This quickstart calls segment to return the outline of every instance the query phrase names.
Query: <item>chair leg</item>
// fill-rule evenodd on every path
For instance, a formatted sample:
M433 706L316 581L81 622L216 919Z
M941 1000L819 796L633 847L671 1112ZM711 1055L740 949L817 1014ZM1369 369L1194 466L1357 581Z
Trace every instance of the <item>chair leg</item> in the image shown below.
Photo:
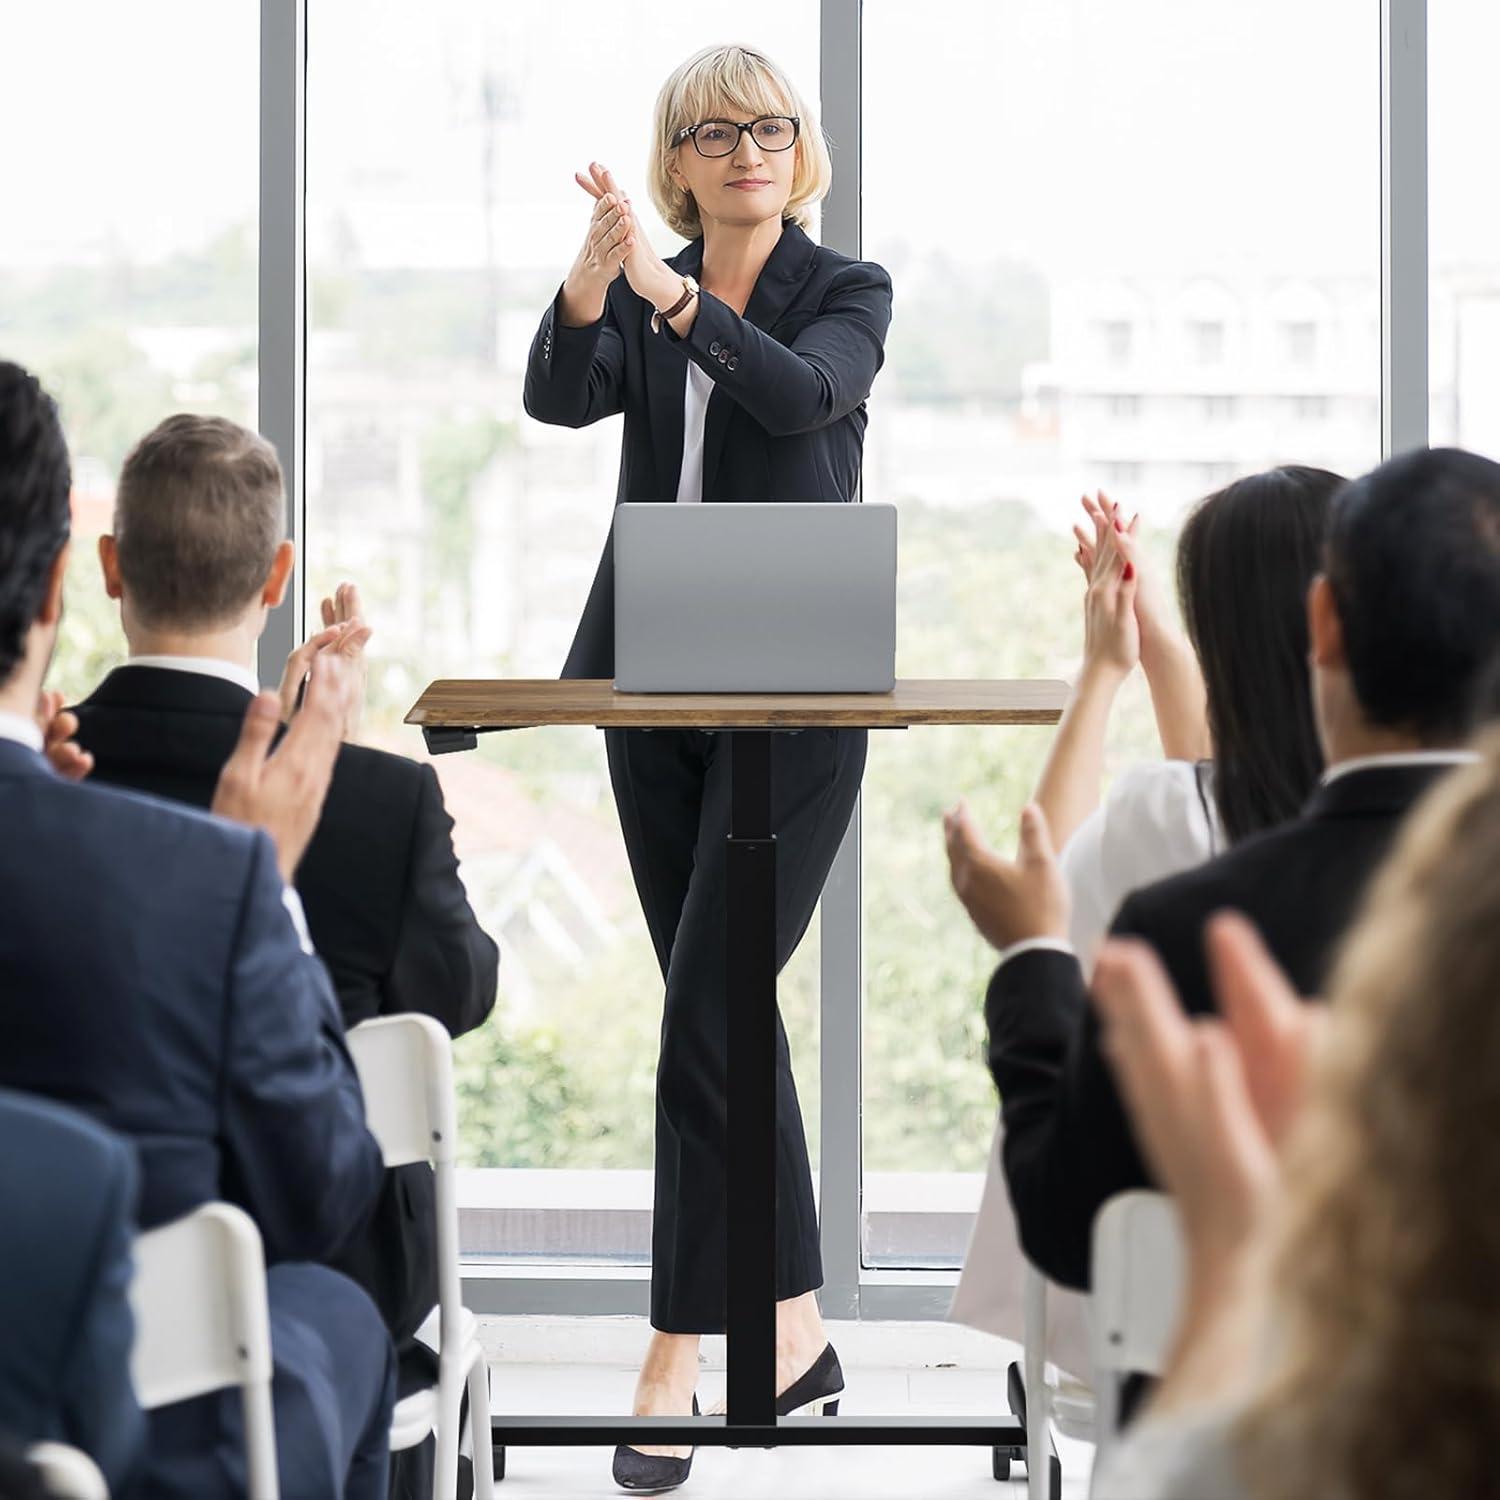
M468 1425L473 1455L475 1500L493 1500L495 1480L493 1458L488 1367L481 1350L475 1349L467 1376L468 1400Z
M1046 1319L1046 1283L1040 1273L1028 1265L1023 1288L1025 1343L1023 1356L1025 1393L1023 1418L1027 1436L1027 1500L1049 1500L1047 1487L1049 1477L1047 1459L1050 1447L1049 1403L1050 1397L1045 1375Z
M1118 1371L1108 1370L1097 1372L1095 1382L1095 1454L1093 1472L1095 1476L1103 1469L1102 1459L1115 1440L1118 1431L1121 1390ZM1091 1480L1090 1491L1094 1487Z
M269 1378L246 1385L243 1392L244 1426L246 1449L248 1500L276 1500L279 1495L279 1482L274 1433L274 1409L272 1403Z
M434 1433L435 1448L433 1482L433 1500L456 1500L457 1480L457 1464L461 1421L462 1377L456 1372L450 1377L447 1370L441 1370L439 1382L437 1412Z

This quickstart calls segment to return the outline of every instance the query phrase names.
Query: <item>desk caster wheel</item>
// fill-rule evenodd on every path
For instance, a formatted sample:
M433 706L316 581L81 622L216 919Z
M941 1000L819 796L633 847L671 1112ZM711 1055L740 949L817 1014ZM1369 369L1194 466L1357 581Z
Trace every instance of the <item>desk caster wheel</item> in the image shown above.
M996 1446L992 1450L992 1474L995 1481L1004 1482L1010 1478L1012 1462L1021 1451L1010 1447Z
M506 1478L506 1449L504 1445L494 1444L492 1449L493 1475L495 1482L500 1482Z

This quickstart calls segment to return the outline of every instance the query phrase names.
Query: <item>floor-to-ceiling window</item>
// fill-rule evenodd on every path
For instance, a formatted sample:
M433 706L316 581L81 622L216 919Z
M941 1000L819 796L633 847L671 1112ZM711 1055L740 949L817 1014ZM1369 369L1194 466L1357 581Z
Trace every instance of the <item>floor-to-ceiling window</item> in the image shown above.
M306 398L301 578L311 599L346 576L361 584L375 631L367 739L414 756L424 752L400 718L427 680L444 675L552 675L561 663L610 518L620 423L575 432L539 426L521 412L520 377L532 332L578 246L589 207L572 174L592 158L616 168L664 254L677 244L649 213L642 180L652 101L669 68L700 44L741 36L782 60L834 118L856 117L860 150L834 136L838 189L861 203L864 253L892 270L897 314L871 409L864 494L901 508L900 670L906 675L1067 675L1079 655L1079 593L1066 534L1081 489L1101 486L1146 516L1155 555L1165 562L1185 506L1236 474L1282 460L1361 470L1380 456L1380 8L1370 0L1177 0L768 1L732 17L649 4L500 5L444 0L415 12L393 0L144 0L128 7L70 0L9 19L0 68L9 144L0 168L0 355L30 363L59 397L74 454L77 551L56 685L79 695L122 649L91 555L128 445L168 411L204 408L254 422L260 387ZM477 753L438 760L472 897L505 952L495 1018L458 1050L465 1160L464 1247L476 1261L577 1262L641 1262L648 1244L651 1101L660 993L593 732L554 730L489 737ZM863 1177L862 1266L951 1268L963 1247L995 1104L980 1056L986 954L948 894L937 815L962 791L1002 842L1036 775L1045 731L928 731L875 737L863 813L864 922L833 924L822 941L865 956L862 1054L854 1134L822 1171ZM1500 454L1500 227L1488 181L1487 67L1500 52L1493 6L1482 0L1434 0L1429 6L1431 436ZM306 4L306 362L257 363L258 16ZM813 1149L819 1153L819 927L782 983ZM1152 753L1148 706L1139 691L1121 705L1116 756Z
M1434 444L1455 444L1500 458L1500 196L1492 189L1498 141L1492 98L1494 68L1500 57L1500 7L1488 0L1433 0L1428 9L1430 218L1429 241L1431 291L1429 334L1431 439Z
M1363 1L1230 0L952 0L934 7L869 0L863 6L863 252L891 269L897 297L888 361L872 400L864 495L900 506L901 552L898 670L902 676L1069 676L1082 649L1082 587L1069 534L1082 491L1100 488L1143 516L1156 565L1165 567L1185 507L1240 474L1291 461L1358 473L1380 457L1379 33L1377 8ZM994 1089L982 1064L984 983L993 960L950 895L939 812L966 793L997 841L1010 842L1047 747L1045 733L956 729L875 738L866 782L864 844L866 1018L864 1056L865 1261L878 1265L957 1264L964 1247L995 1114ZM1146 695L1138 676L1122 699L1111 744L1120 758L1156 754Z
M419 27L406 4L309 0L307 89L308 281L306 578L311 598L345 577L359 582L374 628L368 742L420 756L422 739L399 721L426 682L437 676L554 676L561 667L610 523L619 453L619 418L579 431L542 426L522 412L522 374L534 331L581 244L593 204L573 179L597 160L616 173L664 256L682 247L651 210L644 173L656 93L675 64L724 33L719 15L647 4L499 5L453 0L426 7ZM458 1045L465 1249L474 1258L640 1261L648 1255L654 1071L662 986L619 833L598 733L553 729L489 737L477 753L437 760L466 882L480 919L502 946L501 995L491 1022ZM818 11L793 0L767 0L748 32L817 97ZM809 1119L817 1120L816 933L784 979L783 997Z
M143 0L125 7L106 0L71 0L64 4L16 8L6 14L0 48L0 115L5 121L0 186L0 357L29 367L58 401L72 460L73 547L68 576L67 621L49 683L74 698L85 695L125 651L116 607L103 595L95 539L110 528L118 467L134 442L161 419L180 410L215 412L254 425L257 399L258 44L260 10L256 0L226 0L210 8L187 0Z

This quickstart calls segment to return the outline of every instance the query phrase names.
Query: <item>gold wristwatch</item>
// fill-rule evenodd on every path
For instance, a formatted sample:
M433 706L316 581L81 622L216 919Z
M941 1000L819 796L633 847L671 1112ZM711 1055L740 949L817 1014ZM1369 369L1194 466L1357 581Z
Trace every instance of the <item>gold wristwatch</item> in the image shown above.
M659 333L662 321L671 319L681 312L699 292L699 285L691 275L682 275L683 292L679 299L668 309L654 309L650 321L651 330L653 334Z

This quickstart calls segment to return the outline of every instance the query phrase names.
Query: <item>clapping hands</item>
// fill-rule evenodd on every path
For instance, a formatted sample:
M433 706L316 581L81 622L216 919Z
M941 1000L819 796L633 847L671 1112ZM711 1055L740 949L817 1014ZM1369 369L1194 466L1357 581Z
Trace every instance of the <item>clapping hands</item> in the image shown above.
M323 629L293 650L287 659L278 692L282 722L289 723L298 710L301 695L313 662L321 655L330 654L343 658L348 668L343 696L346 707L342 733L346 740L356 736L363 709L367 671L365 649L373 630L364 620L359 592L355 584L347 582L338 585L334 595L323 599L320 606Z
M238 744L220 774L211 810L222 817L265 830L273 840L282 877L289 885L317 825L357 685L357 669L348 656L333 650L315 654L309 665L303 702L273 753L271 748L280 724L280 701L267 691L257 695L248 708Z
M944 832L953 888L980 934L998 950L1034 937L1066 938L1071 908L1070 897L1053 849L1045 815L1033 804L1022 810L1019 859L1008 861L986 843L963 800L944 816Z
M1079 545L1075 557L1086 576L1084 665L1123 678L1140 660L1142 630L1137 611L1140 576L1134 540L1139 516L1126 527L1120 515L1100 491L1097 502L1083 496L1083 504L1094 521L1094 537L1089 537L1082 526L1073 526Z
M600 163L590 163L588 174L575 173L575 181L595 202L584 241L568 279L580 289L601 294L620 273L637 240L636 227L629 199L618 187L610 173Z
M667 266L638 227L629 195L621 190L610 171L598 162L592 162L587 173L575 173L575 182L596 201L585 243L570 277L580 276L601 284L605 288L622 270L633 291L656 307L675 301L681 286L681 278Z
M1149 652L1159 641L1178 635L1175 612L1140 542L1141 517L1138 513L1127 521L1123 509L1100 489L1092 497L1086 494L1080 498L1088 522L1072 526L1076 544L1074 558L1089 584L1090 592L1107 581L1112 571L1123 573L1121 561L1129 571L1137 633L1137 653Z

